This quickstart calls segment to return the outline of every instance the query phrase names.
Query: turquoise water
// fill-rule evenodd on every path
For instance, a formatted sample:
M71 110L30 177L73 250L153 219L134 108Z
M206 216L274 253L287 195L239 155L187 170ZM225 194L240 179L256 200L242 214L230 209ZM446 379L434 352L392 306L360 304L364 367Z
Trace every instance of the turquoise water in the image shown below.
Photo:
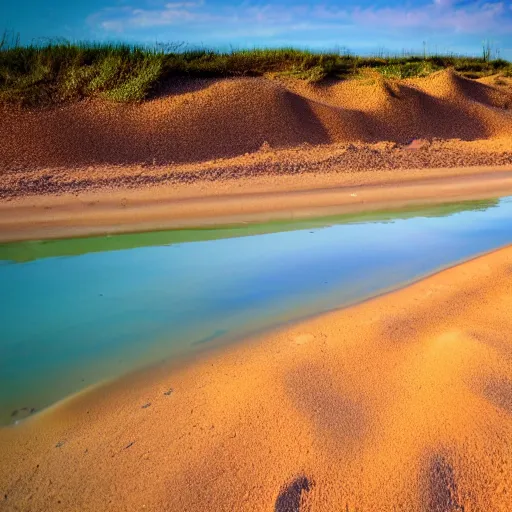
M512 242L512 198L421 209L302 222L211 230L130 235L63 241L0 245L0 302L2 309L0 328L0 425L13 422L87 386L161 360L185 355L240 338L265 328L358 301L467 258Z

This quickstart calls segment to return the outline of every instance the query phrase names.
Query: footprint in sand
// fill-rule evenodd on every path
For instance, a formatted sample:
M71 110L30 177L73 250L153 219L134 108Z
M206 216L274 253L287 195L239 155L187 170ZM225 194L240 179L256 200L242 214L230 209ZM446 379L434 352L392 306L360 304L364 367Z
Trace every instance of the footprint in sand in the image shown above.
M283 486L275 503L274 512L306 512L309 508L307 505L307 495L314 484L309 479L304 476L299 476L284 486Z
M459 503L458 498L457 486L452 467L443 456L435 455L431 460L428 470L427 493L427 498L426 509L432 512L463 512L464 506Z

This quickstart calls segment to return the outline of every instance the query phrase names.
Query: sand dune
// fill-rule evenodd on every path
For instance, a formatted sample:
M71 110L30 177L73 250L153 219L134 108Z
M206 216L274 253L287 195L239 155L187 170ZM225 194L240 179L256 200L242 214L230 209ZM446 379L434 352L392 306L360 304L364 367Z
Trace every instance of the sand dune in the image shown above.
M474 101L489 106L497 108L511 108L512 92L504 90L490 84L464 78L451 70L436 73L425 79L417 79L409 81L416 85L427 93L433 96L445 99L450 99L455 102Z
M260 339L219 350L190 365L174 369L163 366L83 394L33 418L17 428L0 430L2 510L62 510L277 511L406 511L445 512L508 511L512 509L512 403L512 315L512 248L507 248L440 273L397 292L266 335Z
M31 168L104 164L170 163L196 162L222 157L231 157L255 151L266 141L273 148L293 147L303 143L322 144L337 142L366 142L389 141L404 143L414 138L433 138L473 140L512 134L512 90L465 79L449 71L443 71L428 78L404 81L386 81L381 79L341 81L319 85L307 85L302 82L249 78L217 80L181 80L173 84L157 98L139 105L121 105L92 100L42 111L15 111L5 107L0 118L0 162L3 167Z
M493 137L512 133L512 114L508 109L512 107L512 89L499 88L464 78L448 70L433 74L427 78L399 81L389 81L376 77L363 81L340 81L319 85L309 85L298 82L289 82L288 86L313 101L317 101L346 110L360 113L360 126L358 140L368 142L381 140L399 142L404 142L414 138L433 138L473 140ZM334 134L333 139L340 142L349 140Z

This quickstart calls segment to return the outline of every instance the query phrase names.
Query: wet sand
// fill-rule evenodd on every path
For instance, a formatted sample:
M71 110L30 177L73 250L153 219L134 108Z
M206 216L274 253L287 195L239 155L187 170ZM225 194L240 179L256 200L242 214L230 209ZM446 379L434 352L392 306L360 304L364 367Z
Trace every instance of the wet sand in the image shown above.
M204 163L202 168L196 171L200 178L191 183L165 183L155 186L115 187L91 187L73 192L27 194L0 202L0 241L71 237L99 234L220 225L330 215L429 204L512 195L512 166L377 170L366 171L326 170L320 172L297 175L278 175L264 174L254 177L241 177L210 181L204 175L207 170ZM121 173L132 176L135 169L97 169L100 182L110 172L117 177ZM303 151L296 158L303 159L311 152Z
M97 510L335 511L508 511L512 509L512 344L512 251L509 247L441 272L401 290L346 309L323 315L201 356L192 361L174 366L164 364L75 396L13 428L0 429L0 510Z

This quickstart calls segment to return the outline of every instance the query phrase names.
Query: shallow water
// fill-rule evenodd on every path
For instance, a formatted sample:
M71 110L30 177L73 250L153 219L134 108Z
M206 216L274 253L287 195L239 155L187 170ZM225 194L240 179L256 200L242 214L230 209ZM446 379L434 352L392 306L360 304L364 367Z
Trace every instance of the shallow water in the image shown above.
M364 299L464 259L512 242L512 198L469 202L441 206L309 220L226 227L218 229L188 230L0 245L0 301L2 308L0 327L0 424L8 424L94 383L164 359L191 354L279 324Z

